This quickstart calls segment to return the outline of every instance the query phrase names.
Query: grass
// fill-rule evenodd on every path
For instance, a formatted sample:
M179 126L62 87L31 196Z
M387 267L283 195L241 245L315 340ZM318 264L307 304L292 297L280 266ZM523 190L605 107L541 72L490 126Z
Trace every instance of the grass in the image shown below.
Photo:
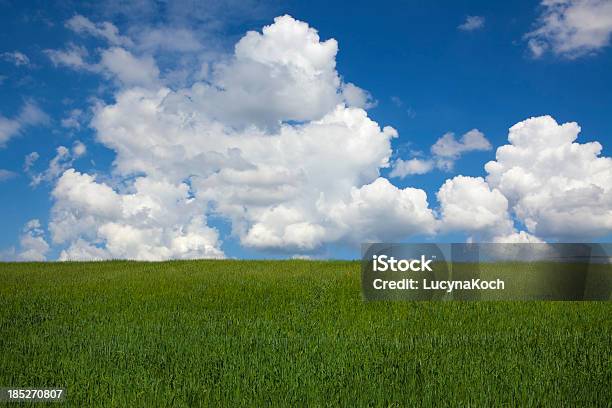
M306 406L549 406L553 407L612 406L612 302L363 302L360 292L360 265L356 262L265 261L184 261L157 263L118 262L30 264L0 263L0 386L25 387L66 387L68 406Z

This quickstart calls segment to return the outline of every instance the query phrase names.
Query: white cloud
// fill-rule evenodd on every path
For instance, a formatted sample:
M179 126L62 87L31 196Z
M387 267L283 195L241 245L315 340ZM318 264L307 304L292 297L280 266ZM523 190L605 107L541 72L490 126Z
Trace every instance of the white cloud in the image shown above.
M105 108L96 115L94 123L103 142L118 152L116 164L122 173L144 173L157 177L164 175L179 180L192 175L196 198L214 202L216 210L233 221L236 234L248 245L260 248L311 250L349 235L350 229L357 240L361 232L339 217L331 223L327 220L330 208L351 206L351 187L376 180L380 166L387 166L390 152L390 139L398 134L391 128L380 129L363 110L339 105L321 120L301 125L282 125L278 133L269 134L261 130L249 129L231 132L208 120L195 94L179 91L181 98L172 93L150 94L145 98L146 92L132 90L119 96L117 104ZM423 231L415 228L415 233Z
M73 144L72 149L72 153L73 157L78 158L84 155L87 151L87 149L85 145L81 142L77 140Z
M43 51L50 59L55 66L65 66L77 70L82 70L96 71L96 67L85 61L89 54L86 48L70 43L66 50L58 50L48 49Z
M26 173L28 173L34 164L38 159L40 157L38 153L36 152L32 152L25 156L23 168Z
M514 232L509 234L503 235L494 236L491 242L498 243L503 243L512 244L516 243L525 244L544 243L544 241L539 238L524 231ZM515 256L508 259L520 259Z
M485 18L481 16L467 16L465 21L457 27L459 30L466 31L474 31L483 28L485 23Z
M18 134L19 131L22 127L20 123L17 119L10 119L0 115L0 148L4 147L9 140L13 137Z
M223 257L217 232L206 226L203 215L204 207L189 195L189 186L184 183L175 184L145 177L136 178L129 192L120 194L104 183L96 182L95 177L69 169L61 176L53 191L55 202L49 227L54 243L69 243L69 247L60 254L61 260L124 258L144 260L159 260L173 258L216 258Z
M50 120L49 116L40 109L36 103L29 101L23 104L23 106L19 115L17 119L22 126L31 126L48 123Z
M517 231L510 216L508 201L504 195L497 188L491 188L483 178L477 177L458 176L447 180L439 190L437 195L440 206L440 232L461 232L469 234L468 242L531 243L544 242L538 238L524 231Z
M65 50L44 50L55 66L65 66L71 69L103 74L109 77L117 79L122 86L155 86L159 80L159 70L153 57L145 55L141 56L136 56L126 49L119 47L110 47L101 51L100 59L98 63L93 63L86 60L89 54L86 48L72 44Z
M72 109L65 118L61 119L61 126L65 128L70 129L80 130L85 116L83 111L79 109Z
M8 180L13 178L17 176L18 175L14 172L9 170L4 169L0 169L0 182Z
M122 48L117 47L113 47L102 52L100 65L113 75L125 85L148 86L154 85L158 81L159 71L153 57L136 57L128 51Z
M50 182L56 180L61 174L72 166L75 160L86 154L86 147L81 141L75 141L71 149L64 146L59 146L56 150L56 154L51 160L47 169L41 173L32 173L31 168L34 163L39 157L38 152L33 152L26 156L24 167L24 169L31 179L31 185L36 186L42 182Z
M558 55L569 58L574 58L595 52L609 45L612 32L612 3L608 0L543 0L541 4L542 12L537 22L537 27L524 36L528 41L528 46L533 56L537 58L549 50Z
M546 51L547 47L545 43L538 41L534 40L530 40L529 42L528 40L528 47L531 53L534 58L538 58L542 56Z
M365 109L369 109L374 107L378 104L373 99L370 93L362 89L351 83L347 83L342 85L342 94L345 101L348 106L360 108Z
M21 52L17 51L11 52L5 52L0 54L0 58L12 63L16 66L26 66L30 65L30 60L26 55Z
M320 41L317 31L306 24L288 16L276 17L274 24L264 27L262 33L250 31L236 44L234 57L227 63L217 63L213 68L213 75L211 79L215 86L196 85L199 99L204 103L208 100L214 100L216 104L208 103L204 107L214 119L238 127L253 125L271 130L277 130L281 121L307 121L320 119L342 101L342 96L339 91L341 81L335 69L335 58L338 48L336 40Z
M372 183L359 187L352 187L349 202L341 202L329 206L329 214L331 219L347 229L343 240L354 243L383 241L388 242L400 240L416 234L422 234L433 235L437 226L433 213L429 207L426 194L422 189L408 188L401 189L394 186L385 178L379 177Z
M24 261L46 261L46 255L50 248L44 237L44 232L41 227L40 223L38 219L31 219L26 225L20 238L20 250L17 254L17 260Z
M612 158L599 156L603 147L597 142L575 143L580 127L574 122L559 125L550 115L528 119L511 127L508 138L510 144L497 148L496 160L486 164L487 181L490 186L499 190L507 199L514 214L527 228L528 232L544 238L557 239L590 239L612 233Z
M0 148L4 147L9 140L25 130L29 127L34 126L47 124L50 120L47 114L42 111L38 106L38 105L31 101L28 101L24 103L20 112L15 118L11 119L0 115Z
M432 235L439 231L464 231L474 238L495 241L523 242L558 236L543 229L547 208L534 206L541 198L515 194L516 183L507 174L552 163L564 154L547 151L550 144L566 134L554 128L533 131L527 137L518 135L519 124L511 129L510 144L497 150L497 161L487 164L488 179L459 176L447 181L438 192L440 218L429 206L426 193L420 189L395 187L379 173L390 166L391 142L398 132L374 122L363 108L365 92L342 81L336 69L337 43L332 39L324 41L306 24L284 15L260 32L248 32L236 45L234 55L210 63L206 70L206 80L173 89L162 85L152 57L147 65L131 64L150 72L143 76L122 72L136 57L123 48L112 47L103 53L119 53L127 63L101 64L121 79L112 104L96 103L90 127L95 130L97 141L115 152L112 175L105 180L64 167L53 191L54 204L48 229L55 244L65 247L60 259L92 259L123 258L155 260L173 258L224 257L217 231L207 225L207 217L212 214L230 221L232 237L249 247L295 254L316 253L329 244L353 244L370 240L401 240L413 235ZM396 160L392 173L399 176L438 166L448 168L464 152L491 149L489 141L475 128L458 139L449 133L432 146L432 158L415 162ZM568 187L583 180L598 204L589 208L602 232L611 217L605 208L611 194L605 185L612 179L592 148L576 148L565 142L567 152L588 150L582 168L565 163L576 172ZM538 174L544 181L537 185L540 192L547 192L549 176ZM562 204L581 197L576 191L558 201ZM528 231L517 231L513 217L524 223ZM606 174L591 175L593 165ZM517 180L531 180L529 174Z
M76 15L66 22L66 27L79 34L85 34L104 39L109 43L110 47L101 50L99 63L88 62L89 52L85 47L71 44L64 50L58 50L48 49L44 51L55 66L65 66L73 69L105 74L116 79L126 86L138 85L143 86L150 86L158 82L159 70L153 58L147 55L136 56L125 48L134 46L131 39L120 35L116 26L109 22L95 24L85 17L80 15ZM74 115L62 122L67 126L72 126L76 124ZM149 40L151 46L153 40Z
M132 45L132 41L128 38L120 35L117 27L113 24L109 22L94 23L84 16L76 14L65 23L66 27L78 34L86 34L106 40L112 45L116 45L127 46Z
M483 178L476 177L457 176L446 181L437 193L441 208L441 219L445 229L455 231L462 231L470 233L478 232L490 236L500 233L507 233L512 232L513 226L508 213L508 203L506 198L499 190L490 188Z
M195 36L193 32L182 28L160 27L162 28L147 29L141 30L137 36L137 48L147 52L165 51L188 52L196 52L202 50L203 46Z
M452 170L455 161L464 153L472 151L484 151L491 150L492 147L489 141L485 138L484 134L477 129L473 129L465 133L458 141L455 137L453 133L449 132L442 136L431 148L437 167L447 170Z
M431 160L424 160L415 158L408 160L397 159L393 164L392 172L389 173L390 177L397 177L402 178L406 177L410 175L418 175L427 173L431 171L434 167L434 162Z
M154 259L221 256L217 234L205 224L205 215L209 208L232 222L233 234L245 245L257 248L296 252L312 252L332 242L358 242L363 239L396 237L433 232L436 223L424 192L416 189L399 189L379 177L379 169L388 167L391 150L390 140L398 135L391 127L381 128L363 109L344 105L345 99L357 100L342 93L351 86L342 83L335 69L336 40L321 41L316 31L306 24L285 16L278 18L261 33L249 32L237 43L234 57L213 64L209 79L174 91L160 86L157 90L126 86L116 94L116 103L95 109L92 125L99 141L116 152L115 174L122 189L98 182L91 176L68 170L59 180L53 194L55 201L50 228L54 241L69 246L63 258L85 255ZM384 195L384 205L378 203L377 194ZM381 223L382 210L386 219Z
M424 174L430 171L435 167L442 170L449 171L453 170L455 162L462 154L473 151L486 151L491 150L492 146L483 133L476 129L472 129L464 134L458 141L453 133L449 132L440 137L431 148L432 157L428 159L421 159L415 158L408 160L397 159L393 164L393 169L390 174L391 177L396 177L403 178L410 175L419 174Z
M539 242L543 239L552 240L579 240L592 239L612 233L612 158L600 157L602 146L597 142L580 144L575 142L580 129L576 123L559 124L549 116L526 119L510 128L508 139L510 144L497 148L496 159L484 165L488 174L487 179L458 176L445 182L438 193L440 206L442 230L473 232L478 239L496 242ZM516 231L512 216L526 227L526 231Z

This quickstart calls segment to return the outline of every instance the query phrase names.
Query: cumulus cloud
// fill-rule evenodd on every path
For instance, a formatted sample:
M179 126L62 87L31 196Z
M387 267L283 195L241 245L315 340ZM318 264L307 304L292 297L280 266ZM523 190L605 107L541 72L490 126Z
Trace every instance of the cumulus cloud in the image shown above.
M358 188L352 187L350 200L332 205L329 210L330 218L347 228L345 240L353 243L400 240L415 234L422 234L433 235L437 227L435 218L429 206L426 193L422 189L410 188L400 189L391 184L387 179L380 177L373 182Z
M484 151L491 150L492 147L489 141L485 138L484 134L477 129L473 129L465 133L458 141L452 132L447 133L440 138L436 142L431 148L437 167L446 170L452 170L455 161L464 153L472 151Z
M129 51L121 47L112 47L102 50L99 62L96 63L88 61L89 54L86 48L72 44L66 50L45 50L46 54L56 66L65 66L74 70L102 74L115 79L123 86L153 86L158 82L159 70L154 60L151 56L136 56Z
M39 158L40 157L38 152L32 152L25 156L24 161L23 169L27 174L31 169L32 167Z
M525 231L517 231L512 220L507 198L497 189L492 187L481 177L457 176L451 179L446 180L437 193L437 197L440 204L440 232L461 232L468 233L468 242L530 243L543 242L541 239Z
M602 147L598 142L576 143L580 128L574 121L560 125L549 115L525 120L510 128L508 140L511 144L498 147L495 160L485 164L488 184L497 189L506 197L515 215L526 227L529 232L540 237L558 239L587 239L612 233L612 158L600 156Z
M85 116L84 112L80 109L72 109L68 114L68 115L61 120L61 126L68 129L80 130Z
M153 58L143 65L125 48L113 46L102 51L100 66L120 79L112 103L95 105L90 125L98 142L115 152L111 177L82 173L65 164L69 152L60 152L50 180L56 178L49 230L54 244L64 247L60 259L93 259L124 258L150 260L174 258L224 257L218 232L206 223L211 215L230 221L232 237L244 246L293 254L313 254L330 244L353 244L366 241L396 240L451 231L467 232L471 239L506 242L533 242L562 235L563 231L551 229L551 218L580 209L594 221L579 232L609 232L610 174L608 158L599 158L600 144L572 144L573 139L557 125L521 122L510 130L509 145L498 148L496 161L486 164L487 178L458 176L444 183L437 195L440 209L431 209L425 191L412 187L398 188L380 175L382 169L390 168L391 141L399 135L392 127L379 125L367 115L368 92L342 80L336 69L337 42L332 39L322 40L316 30L289 16L281 16L260 32L248 32L235 46L233 55L210 63L202 80L171 89L163 84ZM458 139L450 133L443 136L431 147L431 159L395 160L391 174L399 177L438 168L448 169L465 152L492 149L489 141L475 128ZM562 189L554 191L546 184L552 177L542 169L574 155L583 160L581 166L566 164L566 170L550 173L565 177ZM588 193L590 204L578 204L582 193ZM127 66L144 71L137 74L122 71ZM515 227L515 217L527 230L522 232ZM124 62L104 62L104 55ZM540 176L540 183L528 183Z
M56 201L52 211L52 220L49 227L54 243L69 243L68 247L60 255L61 260L124 258L144 260L159 260L173 258L216 258L223 257L217 232L205 225L203 204L190 197L189 186L184 183L173 184L144 177L136 178L129 192L121 194L106 184L96 181L95 177L68 169L59 179L52 193Z
M132 85L149 86L157 82L159 74L159 70L153 58L149 56L140 57L136 57L128 51L119 47L113 47L104 51L101 56L100 66L117 78L122 84L128 86Z
M335 40L320 41L317 31L306 24L288 16L276 17L274 24L263 28L262 33L253 31L249 32L236 44L233 58L227 62L217 61L210 73L210 80L216 86L200 87L202 100L209 99L216 101L216 107L209 106L208 111L216 110L215 119L234 126L265 125L270 129L277 129L280 116L295 121L305 121L320 118L337 104L345 102L350 106L368 108L375 104L368 92L350 83L343 84L335 69L335 57L338 48ZM123 86L139 85L152 87L159 82L159 70L152 56L145 53L169 46L166 41L162 41L163 32L148 30L141 34L141 41L129 50L124 46L113 45L109 48L102 49L99 63L87 62L87 50L72 44L65 50L45 50L47 54L56 65L68 66L74 69L101 73L117 78ZM179 83L185 81L187 74L171 70L165 80L175 84L177 75L184 77ZM187 44L189 49L196 47L195 39L191 38ZM188 33L181 33L183 37L190 38ZM298 94L302 99L294 98Z
M109 44L116 45L127 46L132 45L132 41L127 37L121 36L117 27L113 24L109 22L94 23L86 17L77 14L68 20L65 25L69 29L79 34L85 34L106 40Z
M543 240L525 231L517 231L504 235L498 235L493 237L491 242L496 243L514 244L516 243L521 244L525 244L544 243ZM516 256L508 258L511 259L518 259Z
M0 148L4 147L9 140L22 132L29 127L40 125L47 124L50 120L47 114L40 109L37 104L31 101L26 101L21 110L17 116L11 119L0 114Z
M39 157L38 152L33 152L26 156L24 165L24 169L31 179L31 186L36 186L42 182L50 182L56 180L62 173L73 165L74 161L82 156L86 153L86 147L81 141L75 141L71 149L64 146L59 146L56 150L56 154L51 160L47 169L41 173L35 173L31 171L31 169L34 163Z
M31 219L25 226L19 240L20 250L17 254L17 260L24 261L46 261L46 254L49 252L50 248L44 237L44 232L38 219Z
M483 233L489 237L501 233L510 233L513 229L513 224L509 217L507 199L499 190L490 188L483 178L476 177L457 176L446 181L437 193L437 197L441 208L441 219L445 229L453 231L464 231L470 233Z
M82 15L76 15L66 22L66 27L79 34L85 34L104 39L110 46L99 50L99 62L92 62L88 51L85 47L70 43L65 50L46 49L45 53L56 66L64 66L72 69L102 74L115 79L123 86L152 86L156 84L159 78L159 70L153 58L148 54L136 55L127 48L134 48L134 42L128 37L120 35L117 27L110 22L94 23ZM159 37L160 34L154 35L147 31L149 38L141 49L146 51L151 48L162 47L164 43ZM76 121L68 119L66 125L74 125ZM141 35L145 35L144 31Z
M397 159L393 164L392 172L389 173L390 177L397 177L402 178L406 177L410 175L418 175L427 173L431 171L434 167L434 162L431 160L424 160L415 158L408 160Z
M5 52L0 54L0 58L4 59L6 61L10 62L16 66L26 66L30 65L30 59L23 53L19 51L14 51L12 52Z
M84 155L87 151L87 149L85 145L81 142L77 140L73 143L72 150L72 154L74 158L78 158Z
M214 67L212 81L216 87L200 87L200 98L215 100L216 104L205 107L215 119L239 127L251 125L276 131L281 121L307 121L320 119L342 101L342 96L339 91L341 81L335 69L338 46L334 38L321 42L317 31L306 24L288 16L276 17L274 24L264 27L262 32L249 31L236 45L234 56L228 63L219 63Z
M65 66L77 70L82 70L96 71L95 67L86 61L89 54L85 47L70 44L65 50L58 50L50 49L44 50L44 52L55 66Z
M545 52L550 51L557 55L569 58L574 58L595 52L609 45L612 32L612 2L605 0L543 0L541 4L542 12L538 19L536 28L525 36L530 51L535 58L542 56Z
M55 201L50 228L54 243L68 246L61 258L96 257L122 257L144 259L223 256L216 230L206 226L205 214L210 211L231 221L232 233L244 245L262 249L297 252L312 252L331 242L359 242L365 239L391 239L435 231L435 219L422 190L397 188L379 177L380 169L389 166L391 139L398 136L394 128L378 126L364 111L370 96L355 85L342 82L335 68L337 44L333 39L322 41L316 31L305 23L284 15L260 32L248 32L236 45L233 57L213 63L207 82L196 82L188 87L171 90L162 86L142 88L126 81L113 104L96 107L91 124L99 141L116 152L115 165L116 187L97 181L95 177L68 169L59 179L53 193Z
M483 28L485 23L485 18L481 16L467 16L465 21L457 27L459 30L466 31L474 31Z
M362 89L351 83L347 83L342 85L342 94L345 101L348 106L356 107L358 108L367 109L375 107L377 103L372 97L370 93Z
M540 242L544 240L576 241L600 237L612 233L612 158L600 157L602 146L597 142L580 144L575 142L581 129L575 122L559 125L550 115L528 119L511 126L508 137L510 144L498 147L495 160L487 163L484 168L488 174L486 179L458 176L445 182L438 192L442 230L473 232L475 239L496 242ZM525 226L526 231L516 231L513 218Z
M425 159L414 158L409 160L397 159L393 164L393 168L389 176L403 178L411 175L420 174L424 174L436 168L447 171L453 170L455 161L459 159L462 154L473 151L486 151L491 150L492 146L483 133L476 129L472 129L464 134L458 141L453 133L449 132L440 137L431 148L431 158Z

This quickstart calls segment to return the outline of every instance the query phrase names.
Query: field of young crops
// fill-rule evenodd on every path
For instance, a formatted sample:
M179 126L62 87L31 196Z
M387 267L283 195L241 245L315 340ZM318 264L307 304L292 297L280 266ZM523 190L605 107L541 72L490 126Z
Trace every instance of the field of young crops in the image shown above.
M360 293L360 265L356 262L264 261L187 261L158 263L117 262L32 264L0 264L0 387L66 387L66 401L72 406L183 406L220 405L231 406L305 405L382 406L610 406L612 399L612 302L363 302Z

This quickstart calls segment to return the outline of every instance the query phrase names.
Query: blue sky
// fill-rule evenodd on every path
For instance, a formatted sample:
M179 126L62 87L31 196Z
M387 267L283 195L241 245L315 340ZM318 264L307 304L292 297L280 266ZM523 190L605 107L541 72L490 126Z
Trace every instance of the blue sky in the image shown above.
M210 256L247 257L356 257L359 242L375 240L448 241L516 239L556 241L581 240L609 241L612 233L612 187L610 153L612 133L612 53L609 47L612 19L609 1L437 2L333 2L240 2L142 2L131 8L116 2L0 2L0 143L0 179L2 226L0 250L4 259L38 259L116 257L151 259ZM181 95L198 82L214 85L200 105L186 108L207 119L195 125L205 134L210 121L231 128L241 140L237 145L260 181L267 170L299 174L296 178L268 188L286 198L264 200L266 205L229 200L256 191L259 181L230 188L203 170L181 169L173 179L174 167L132 165L157 145L149 145L136 152L124 133L108 114L123 92L139 88L147 99L162 88ZM316 122L331 112L336 102L367 112L367 117L380 126L380 144L368 144L388 165L367 167L360 157L340 169L330 165L329 179L346 176L346 182L328 183L298 161L283 169L292 153L282 150L273 162L249 149L249 124L273 139L287 123L289 132ZM120 197L136 193L140 210L166 193L140 192L133 182L140 177L169 184L190 186L181 204L159 204L161 213L199 207L191 216L168 223L159 219L141 220L158 210L149 209L134 219L124 203L118 219L83 204L76 196L90 190L57 186L102 183ZM284 45L290 58L305 57L308 70L320 63L317 59L283 38L284 34L262 34L262 28L285 14L293 17L285 23L290 30L305 22L321 36L317 46L332 38L338 42L338 54L325 55L324 77L290 76L294 66L282 54ZM265 88L290 90L292 101L311 97L299 81L329 82L340 96L328 97L324 87L316 99L290 110L291 100L261 100L261 110L242 106L217 90L246 78L253 71L267 80L249 79ZM496 159L496 148L507 144L516 149L493 175L484 165ZM521 121L547 115L555 119L529 122L516 135L524 142L508 142L508 129ZM258 43L248 44L242 61L233 46L251 30L259 32ZM394 208L408 209L392 214L366 196L369 186ZM573 151L562 124L575 121L581 128ZM423 174L400 174L400 163L413 160L424 166ZM426 192L426 209L408 196L406 188ZM57 53L70 51L83 58L80 64L69 64ZM94 180L60 178L71 167L80 175L96 175ZM288 79L255 70L263 66L275 73L288 67ZM475 129L479 136L461 146L460 137ZM35 151L38 158L28 171L24 169L25 158ZM194 169L207 168L210 156L200 156ZM439 155L431 149L448 132L455 134L439 146ZM567 226L570 218L584 220L584 229ZM444 203L436 197L444 183L449 183ZM516 187L517 180L533 180L533 188ZM267 40L277 48L274 55L265 56ZM125 110L126 119L151 121ZM193 226L199 210L205 218L202 226ZM346 90L349 83L357 87L356 100ZM154 244L145 242L153 230L159 232ZM317 201L321 191L328 199L326 208ZM398 138L382 130L385 125L395 128ZM598 142L602 149L594 153L587 143ZM277 94L262 89L253 98ZM213 77L218 65L230 72ZM350 153L338 152L337 161L350 157ZM237 94L257 88L247 83ZM190 150L192 145L178 143L173 147ZM172 139L171 127L159 137ZM49 164L64 145L54 167ZM405 213L415 206L421 215ZM235 117L223 114L236 107ZM215 172L229 171L224 163ZM575 199L582 194L589 203ZM152 75L141 77L149 67Z

